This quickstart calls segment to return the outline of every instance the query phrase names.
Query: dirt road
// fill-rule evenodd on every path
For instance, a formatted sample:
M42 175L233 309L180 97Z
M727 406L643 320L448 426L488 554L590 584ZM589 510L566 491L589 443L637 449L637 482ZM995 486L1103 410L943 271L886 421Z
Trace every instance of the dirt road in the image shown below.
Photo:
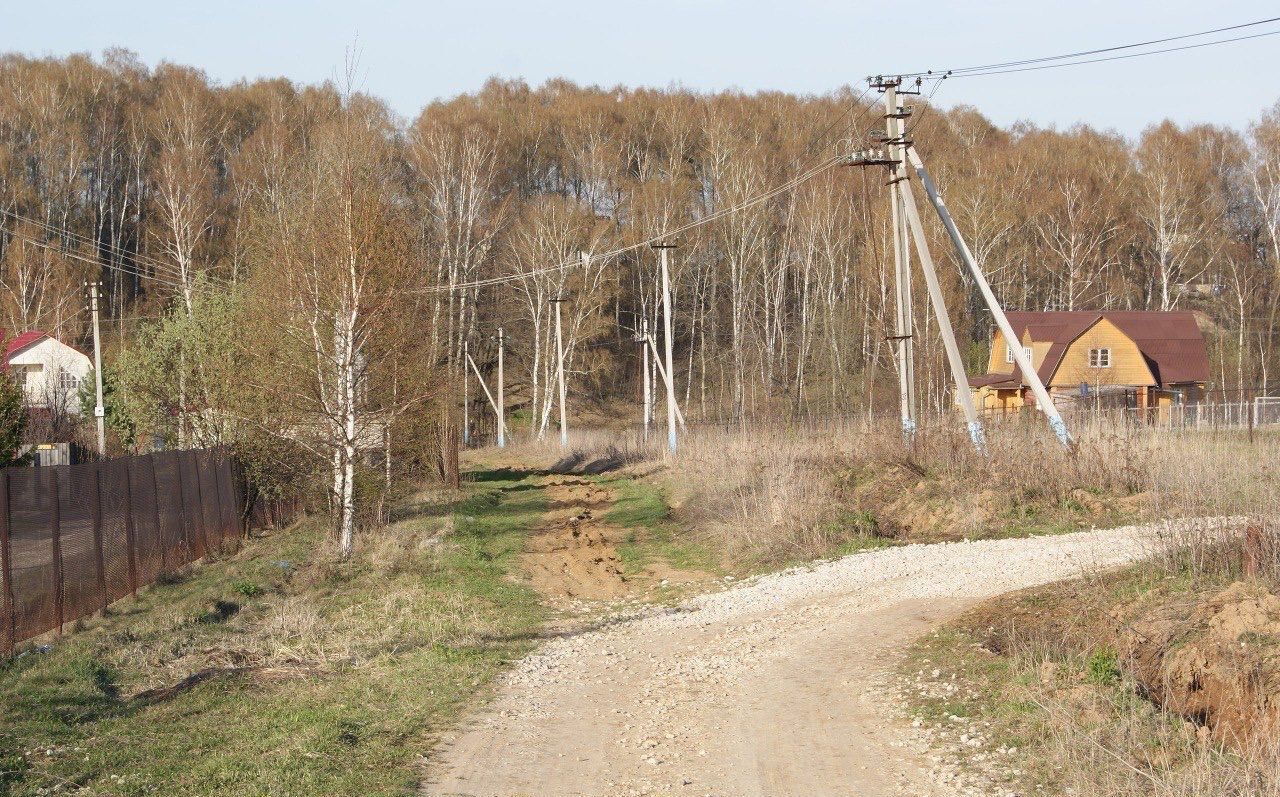
M712 795L716 797L804 797L950 794L933 781L918 738L894 716L885 697L893 651L948 616L984 597L1133 560L1151 549L1152 533L1141 529L1126 529L1033 539L892 548L758 579L728 590L690 600L681 607L618 620L581 633L554 639L515 667L486 711L432 754L424 794L481 797L617 797L623 795Z

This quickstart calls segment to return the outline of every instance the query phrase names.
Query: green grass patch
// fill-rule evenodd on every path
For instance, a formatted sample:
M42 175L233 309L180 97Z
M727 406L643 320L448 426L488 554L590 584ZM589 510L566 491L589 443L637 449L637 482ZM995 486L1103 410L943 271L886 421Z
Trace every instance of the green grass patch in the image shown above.
M601 482L613 492L615 503L603 517L604 522L629 530L627 539L618 549L626 574L640 573L657 559L678 570L697 570L715 574L722 572L723 568L718 558L708 547L688 538L671 518L671 510L663 490L658 484L630 478L601 479Z
M385 531L371 532L354 561L340 564L328 552L326 528L316 519L250 544L240 554L195 568L173 583L149 588L43 652L30 652L0 666L0 794L20 796L83 791L97 795L406 795L416 789L418 756L428 751L433 734L447 727L494 675L532 646L544 614L534 594L506 577L522 547L526 530L546 509L542 489L516 480L478 482L454 508L426 500ZM135 698L144 689L172 685L201 669L214 673L187 689L159 701ZM452 515L453 531L437 545L426 542Z

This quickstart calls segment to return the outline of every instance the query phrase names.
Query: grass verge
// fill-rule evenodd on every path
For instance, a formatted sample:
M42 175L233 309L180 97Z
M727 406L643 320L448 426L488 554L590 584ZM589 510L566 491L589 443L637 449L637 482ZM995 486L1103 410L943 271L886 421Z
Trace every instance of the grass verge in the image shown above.
M247 546L238 554L191 570L173 583L152 587L53 646L0 664L0 794L78 793L105 795L399 795L413 793L428 743L506 663L531 648L543 616L535 595L506 577L524 543L524 531L546 508L540 488L500 474L493 480L477 482L452 507L430 499L411 504L396 523L367 537L357 558L342 564L333 558L320 522L310 521Z

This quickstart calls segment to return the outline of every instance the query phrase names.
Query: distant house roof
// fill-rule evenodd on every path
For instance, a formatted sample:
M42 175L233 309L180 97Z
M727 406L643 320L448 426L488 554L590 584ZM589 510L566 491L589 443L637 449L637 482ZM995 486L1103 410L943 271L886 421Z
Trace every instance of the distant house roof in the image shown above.
M28 331L15 336L7 340L5 357L6 362L20 352L32 345L48 337L47 334L41 331Z
M1048 311L1044 312L1012 311L1006 315L1019 338L1029 336L1033 342L1050 342L1050 347L1037 371L1042 381L1050 382L1068 348L1076 339L1100 320L1106 319L1133 341L1143 355L1157 383L1163 385L1190 382L1208 382L1210 374L1208 356L1204 339L1193 313L1182 311ZM990 374L970 380L973 387L1013 382L1013 374Z

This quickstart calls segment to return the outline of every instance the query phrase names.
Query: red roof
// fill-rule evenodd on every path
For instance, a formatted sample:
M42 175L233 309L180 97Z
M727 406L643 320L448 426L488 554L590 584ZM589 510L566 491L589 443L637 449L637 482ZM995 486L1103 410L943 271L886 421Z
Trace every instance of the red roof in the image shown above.
M21 351L47 337L47 334L41 331L29 331L20 334L12 338L7 341L5 358L6 362Z
M1057 369L1068 347L1083 333L1104 318L1112 323L1134 342L1146 360L1157 383L1163 385L1191 382L1207 382L1211 373L1204 338L1191 311L1049 311L1045 312L1011 311L1006 314L1020 341L1029 331L1032 342L1050 342L1050 348L1037 371L1042 381L1048 383ZM1004 374L1004 379L1012 379L1012 374Z

